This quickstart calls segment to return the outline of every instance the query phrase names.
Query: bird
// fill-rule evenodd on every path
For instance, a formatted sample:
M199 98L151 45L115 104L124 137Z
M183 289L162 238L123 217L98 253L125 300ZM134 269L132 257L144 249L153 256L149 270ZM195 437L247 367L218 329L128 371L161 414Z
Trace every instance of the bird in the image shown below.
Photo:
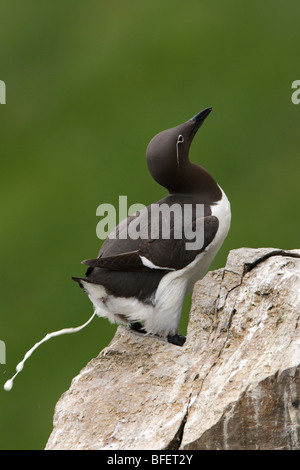
M231 220L230 203L225 193L206 169L190 161L189 152L191 144L198 130L211 112L213 108L206 108L184 123L163 131L154 136L146 150L146 160L149 172L154 180L169 192L165 197L123 220L108 236L102 245L97 257L81 261L88 267L84 277L72 277L86 293L93 304L97 315L106 318L112 323L122 324L137 332L150 336L155 336L177 346L183 346L187 338L178 332L184 298L192 291L195 283L205 275L210 265L223 243L229 231ZM161 219L151 220L151 210L155 207L161 209L163 221L169 216L169 231L166 236L163 232ZM184 226L183 216L179 224L182 230L179 236L175 207L183 211L186 207L190 207L190 218L186 218L188 226ZM127 237L131 225L139 226L144 236ZM202 228L202 244L196 243L198 227ZM185 228L190 230L189 235L186 234Z

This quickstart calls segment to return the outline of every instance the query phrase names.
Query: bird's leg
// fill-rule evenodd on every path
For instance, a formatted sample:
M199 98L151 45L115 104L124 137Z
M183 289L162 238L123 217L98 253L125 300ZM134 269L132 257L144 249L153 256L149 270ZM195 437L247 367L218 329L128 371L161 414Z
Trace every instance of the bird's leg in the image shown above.
M131 330L136 331L140 333L146 334L146 331L143 326L140 322L133 322L135 323L130 323L130 325L129 325Z
M174 335L168 335L167 338L168 342L178 346L183 346L186 340L186 337L182 335L176 334Z

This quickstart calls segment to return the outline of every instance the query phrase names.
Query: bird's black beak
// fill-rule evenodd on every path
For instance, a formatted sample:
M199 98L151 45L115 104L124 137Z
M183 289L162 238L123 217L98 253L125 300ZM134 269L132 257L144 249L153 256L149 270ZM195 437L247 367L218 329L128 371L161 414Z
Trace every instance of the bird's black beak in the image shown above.
M205 120L212 110L212 108L206 108L194 116L191 120L194 124L192 128L192 136L194 136L198 130Z

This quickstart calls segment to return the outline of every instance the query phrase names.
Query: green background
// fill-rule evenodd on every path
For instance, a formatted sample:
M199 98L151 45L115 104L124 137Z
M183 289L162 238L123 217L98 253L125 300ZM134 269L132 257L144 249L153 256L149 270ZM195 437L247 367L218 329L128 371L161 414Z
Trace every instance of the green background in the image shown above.
M8 104L0 106L1 204L1 255L0 337L6 344L6 365L0 364L0 449L43 449L51 431L55 403L82 367L111 341L116 327L97 317L86 329L76 334L56 338L42 346L29 360L10 393L2 391L2 384L13 375L16 365L30 347L48 332L84 323L93 312L88 297L69 278L85 272L80 260L97 256L101 242L96 236L96 207L103 202L117 205L119 195L128 195L128 204L156 202L167 192L153 181L146 167L145 152L148 142L158 132L186 121L206 106L214 109L192 143L190 159L208 169L228 195L232 208L232 225L229 235L211 268L223 267L229 250L241 247L277 247L287 249L299 248L299 179L300 107L291 103L292 81L300 79L299 60L300 30L299 26L300 0L226 0L172 0L90 0L84 1L0 0L0 79L6 82ZM189 298L185 303L181 330L185 331L189 307Z

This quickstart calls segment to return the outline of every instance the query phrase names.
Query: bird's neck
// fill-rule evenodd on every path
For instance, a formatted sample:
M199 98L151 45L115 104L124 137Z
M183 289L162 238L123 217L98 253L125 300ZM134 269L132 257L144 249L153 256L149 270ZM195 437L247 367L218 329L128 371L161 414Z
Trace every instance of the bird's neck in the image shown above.
M219 201L221 199L222 195L221 189L211 175L203 168L195 164L188 162L188 163L180 174L176 181L174 183L174 187L167 188L170 195L185 195L195 197L199 202L206 203L211 203Z

